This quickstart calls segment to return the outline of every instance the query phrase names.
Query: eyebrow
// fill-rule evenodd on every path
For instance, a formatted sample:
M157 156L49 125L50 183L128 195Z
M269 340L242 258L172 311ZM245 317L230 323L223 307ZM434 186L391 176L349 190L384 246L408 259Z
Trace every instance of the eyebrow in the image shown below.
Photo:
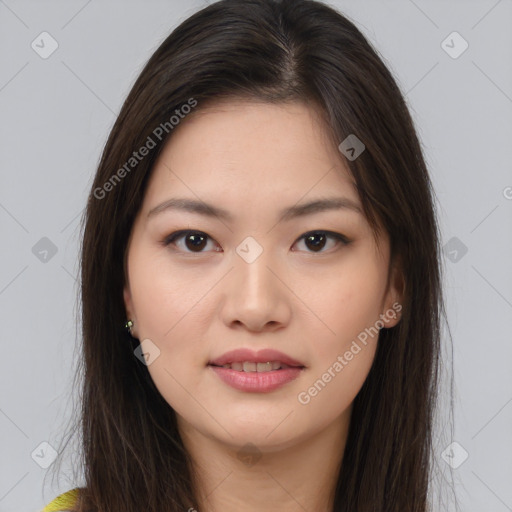
M330 198L320 198L304 204L291 206L284 209L280 213L279 221L288 221L292 219L330 210L335 210L346 209L362 214L362 211L358 204L348 198L342 197L332 197ZM209 217L216 217L222 220L233 221L233 215L228 211L222 208L211 205L204 202L185 198L172 198L160 204L149 211L148 217L151 217L159 213L170 210L179 210L202 215Z

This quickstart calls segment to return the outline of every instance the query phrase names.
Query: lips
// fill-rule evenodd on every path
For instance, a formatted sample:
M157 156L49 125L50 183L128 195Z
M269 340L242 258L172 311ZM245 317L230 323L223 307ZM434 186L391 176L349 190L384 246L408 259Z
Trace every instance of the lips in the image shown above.
M256 352L249 349L237 349L228 352L212 360L207 364L210 366L221 366L234 363L260 363L277 362L282 363L282 367L296 367L303 368L306 366L298 361L283 353L273 349L264 349Z

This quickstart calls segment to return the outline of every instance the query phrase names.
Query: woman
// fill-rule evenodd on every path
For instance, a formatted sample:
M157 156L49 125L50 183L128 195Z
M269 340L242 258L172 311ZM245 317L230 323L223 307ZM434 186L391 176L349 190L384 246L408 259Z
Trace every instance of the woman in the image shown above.
M127 98L107 142L93 183L84 220L82 255L83 384L81 421L86 486L75 489L70 501L53 505L83 511L274 511L431 511L433 422L438 387L440 323L444 314L439 263L439 240L431 184L414 126L400 90L374 49L350 21L321 2L302 0L221 0L201 10L177 27L151 57Z

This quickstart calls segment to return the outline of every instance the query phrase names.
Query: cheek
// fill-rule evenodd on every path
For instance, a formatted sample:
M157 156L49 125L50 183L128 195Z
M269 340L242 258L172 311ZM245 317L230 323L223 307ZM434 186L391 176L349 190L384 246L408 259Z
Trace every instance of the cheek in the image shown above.
M200 341L205 337L201 335L202 325L200 319L204 306L200 299L204 293L194 292L197 288L185 281L183 277L178 277L163 266L154 264L140 273L134 287L134 293L138 293L137 312L140 318L141 338L150 338L160 350L159 355L148 367L151 378L165 401L179 414L185 414L190 408L190 393L186 390L196 390L200 384L199 377L203 368L205 354L201 350Z
M365 337L366 329L373 327L379 318L381 302L386 280L385 270L380 266L377 260L361 255L353 256L337 268L331 269L328 275L316 275L316 287L312 285L311 280L305 280L303 288L299 293L306 298L305 303L310 310L308 316L313 312L317 317L316 321L310 323L319 341L315 347L315 354L325 362L325 358L330 358L349 349L353 340Z
M359 259L344 267L342 272L332 275L323 288L323 293L310 294L307 304L323 322L315 321L315 332L310 330L310 337L314 342L309 377L297 398L300 407L304 407L306 421L311 421L311 428L321 417L323 424L327 424L348 409L360 390L367 377L373 362L377 346L379 331L375 326L381 312L379 307L385 284L386 275L382 273L382 269L372 260Z
M209 286L199 272L185 272L172 266L164 251L156 255L141 249L139 253L133 253L132 266L130 270L130 285L135 311L139 321L141 337L158 339L164 344L176 337L175 333L181 329L186 324L190 326L191 320L201 309L201 305L206 302L203 297L208 289L214 285L213 281Z
M167 401L174 407L186 402L190 397L183 389L184 384L189 389L195 385L194 380L203 368L205 355L200 346L204 324L203 318L208 304L207 297L203 297L207 288L197 272L180 272L171 266L163 253L156 255L148 250L141 249L134 252L130 261L130 287L138 324L138 334L141 341L147 339L151 340L160 351L158 357L148 366L148 370L157 388Z
M339 354L342 359L338 360L335 356L324 366L317 366L321 370L316 374L312 375L305 388L300 391L296 398L298 411L306 424L304 427L314 429L328 425L341 415L349 415L352 404L368 376L374 357L376 345L369 345L365 347L360 344L361 348L357 354L353 355L350 361L344 360L343 354Z

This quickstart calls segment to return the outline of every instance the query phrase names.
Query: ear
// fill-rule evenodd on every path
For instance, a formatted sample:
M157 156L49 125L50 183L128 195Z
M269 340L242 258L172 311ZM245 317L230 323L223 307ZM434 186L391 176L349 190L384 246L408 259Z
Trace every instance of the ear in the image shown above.
M127 316L127 318L131 318L133 315L133 305L132 301L130 288L128 283L126 283L123 290L123 296L125 308Z
M385 328L391 328L398 324L401 317L402 305L405 292L405 280L399 261L395 261L391 269L390 274L387 291L383 303L383 310L381 316Z

